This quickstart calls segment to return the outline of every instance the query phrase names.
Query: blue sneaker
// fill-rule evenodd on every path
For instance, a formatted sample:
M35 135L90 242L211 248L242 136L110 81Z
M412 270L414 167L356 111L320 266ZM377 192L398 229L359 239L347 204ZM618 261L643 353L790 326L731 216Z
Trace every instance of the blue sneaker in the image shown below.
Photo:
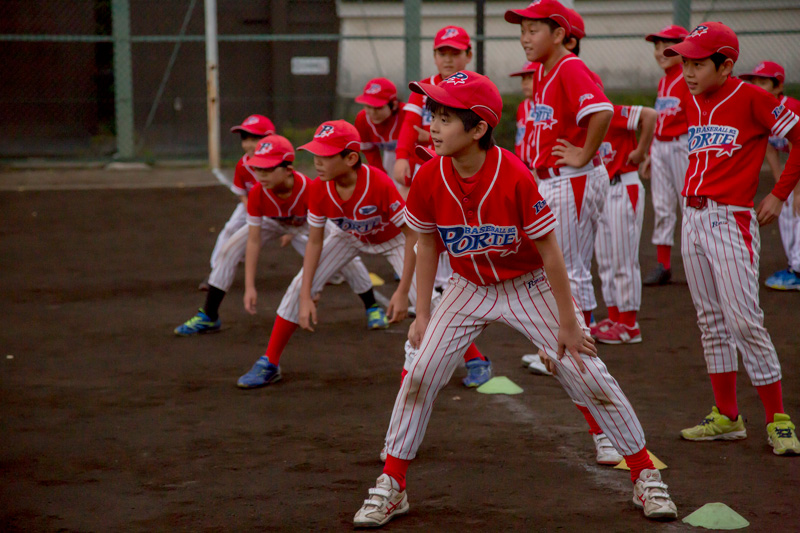
M174 329L174 333L179 336L188 336L219 331L221 327L221 323L219 319L212 321L201 308L197 314L181 325Z
M779 290L800 290L800 274L797 273L788 268L787 269L776 272L767 279L765 283L766 286L772 289Z
M278 381L282 378L280 367L270 363L266 357L262 356L256 362L248 372L239 378L237 382L238 387L244 389L249 389L262 387Z
M474 388L480 386L492 378L492 363L488 360L482 360L477 358L466 362L466 367L469 373L462 381L465 387Z
M382 308L376 305L367 309L366 311L368 323L368 329L372 330L381 329L385 329L389 327L389 323L384 311Z

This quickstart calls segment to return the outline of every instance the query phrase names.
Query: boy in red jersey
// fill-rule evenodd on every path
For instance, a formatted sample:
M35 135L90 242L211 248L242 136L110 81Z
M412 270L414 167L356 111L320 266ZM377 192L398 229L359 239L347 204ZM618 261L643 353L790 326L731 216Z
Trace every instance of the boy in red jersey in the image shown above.
M530 143L526 137L526 123L531 111L533 103L532 97L533 91L533 76L538 66L535 62L527 61L521 70L510 74L511 77L520 77L521 88L524 98L522 102L518 105L516 117L515 154L529 167L531 162L530 153Z
M697 313L706 363L716 404L700 424L680 431L684 439L696 441L741 439L746 437L746 430L736 402L737 348L741 353L745 368L764 405L768 440L775 455L800 454L800 444L789 416L784 413L780 362L763 320L758 291L758 269L760 246L759 225L769 224L778 217L784 202L800 178L800 150L792 150L782 175L772 191L753 209L760 169L770 135L786 139L796 147L800 138L799 117L767 91L729 76L740 53L738 38L730 28L719 22L705 22L696 27L682 42L665 50L665 56L682 56L684 77L690 93L683 102L689 125L689 165L682 194L686 197L682 233L682 253L689 286Z
M646 36L645 40L653 43L655 60L665 73L659 82L655 108L658 114L658 122L649 160L644 163L642 175L646 178L651 177L651 194L655 215L652 243L656 246L658 264L644 276L643 283L648 286L664 285L671 281L671 256L677 219L676 209L683 210L681 194L688 161L686 110L680 105L688 90L683 77L679 58L664 56L664 50L682 41L689 31L678 25L670 25L658 32Z
M765 286L778 290L800 290L800 184L788 197L779 217L779 225L781 237L788 260L788 267L769 276L765 282ZM796 114L800 115L800 101L783 94L785 77L783 66L773 62L765 61L758 64L752 72L738 76L756 85L776 96L780 102ZM777 183L781 173L779 153L789 153L791 147L786 139L770 135L766 156L766 160Z
M410 189L405 219L418 234L417 273L419 289L416 320L409 329L409 338L420 350L402 384L395 403L386 441L388 454L383 473L354 519L355 527L377 527L410 510L405 489L406 471L423 439L436 396L449 381L462 353L490 322L502 322L512 326L542 348L557 368L556 377L564 388L582 399L627 459L634 485L634 500L649 518L674 519L678 512L646 451L642 428L628 400L599 358L572 298L565 265L554 234L556 220L526 166L511 153L494 145L492 134L502 113L502 101L496 86L485 76L462 70L437 85L420 82L410 83L412 91L426 93L432 114L431 135L438 156L421 167ZM430 305L441 241L451 259L456 274L432 315Z
M395 164L397 143L404 114L403 109L404 104L398 100L396 86L389 80L385 78L376 78L367 82L361 95L355 98L356 102L361 104L365 107L357 114L354 124L360 135L362 143L361 149L365 156L368 164L385 172L392 172Z

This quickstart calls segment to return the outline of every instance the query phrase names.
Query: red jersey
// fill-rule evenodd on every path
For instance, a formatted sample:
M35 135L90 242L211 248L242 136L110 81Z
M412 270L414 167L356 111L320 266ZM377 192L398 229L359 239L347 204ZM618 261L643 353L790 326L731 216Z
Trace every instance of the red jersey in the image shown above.
M800 120L798 116L765 90L734 78L728 78L721 87L712 93L706 93L697 96L689 95L684 105L686 109L689 126L689 166L683 191L683 196L705 196L723 204L752 208L769 135L784 138ZM781 179L771 192L784 201L795 185L798 175L794 173L791 178ZM794 133L790 139L800 134Z
M410 228L422 233L437 233L448 252L453 270L471 282L480 285L493 284L523 275L541 267L542 260L533 241L544 236L554 229L556 220L545 200L541 196L530 172L521 161L510 152L495 146L487 152L485 162L477 174L465 180L458 175L449 157L436 157L420 168L411 187L406 208L406 219Z
M681 106L683 101L690 94L682 72L682 66L678 64L671 67L665 71L665 75L659 82L655 108L658 114L655 136L656 140L668 141L687 133L688 127L686 109Z
M260 186L253 187L248 194L247 211L247 224L256 226L260 225L262 219L267 218L288 226L301 226L306 223L308 207L308 191L311 180L299 172L293 171L294 184L290 196L286 198L280 198L275 193Z
M530 141L526 135L526 123L532 107L533 101L526 97L519 105L517 109L516 122L515 153L526 165L530 166L531 161L530 150Z
M251 167L248 166L249 157L246 153L237 163L235 169L233 183L231 189L237 196L247 196L254 186L258 184L254 172Z
M430 133L430 126L432 115L426 108L427 96L412 92L407 103L404 105L404 116L399 135L396 153L397 159L406 159L410 161L412 173L415 165L423 163L414 152L419 134L414 126L421 127ZM438 74L427 79L421 81L435 85L442 81L442 76ZM422 145L432 148L432 143Z
M769 136L769 143L772 147L781 152L789 153L790 149L789 142L786 138L774 136ZM787 96L782 96L779 102L800 117L800 101Z
M637 171L639 166L627 163L628 156L638 145L636 134L638 128L642 110L642 106L623 106L615 105L613 117L607 133L598 151L608 172L610 178L613 179L618 174Z
M404 116L404 104L401 103L397 112L379 124L372 123L363 109L357 114L354 124L359 133L361 140L361 150L366 157L368 164L386 172L392 172L394 169L384 169L381 153L386 151L395 152Z
M336 190L335 181L323 181L318 179L311 182L310 191L308 220L310 225L316 227L324 227L328 219L343 231L347 232L368 244L381 244L397 236L405 222L404 215L405 204L392 179L383 172L367 165L363 165L357 172L358 176L354 192L347 201L343 201Z
M531 167L537 169L562 167L554 162L560 158L551 153L558 139L564 139L577 146L584 146L586 139L585 121L591 114L602 111L613 111L613 107L598 84L596 75L590 71L580 59L572 53L562 58L546 75L541 68L534 73L534 104L526 124L526 131L530 129L529 139L533 161Z

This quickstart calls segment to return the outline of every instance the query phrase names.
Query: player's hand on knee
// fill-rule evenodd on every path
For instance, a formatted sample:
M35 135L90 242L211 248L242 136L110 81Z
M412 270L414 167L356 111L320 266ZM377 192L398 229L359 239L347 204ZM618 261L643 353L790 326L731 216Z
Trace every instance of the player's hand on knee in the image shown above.
M548 356L545 353L542 349L538 349L538 354L547 371L554 375L558 374L557 373L557 368L553 360Z
M255 288L246 288L243 299L244 307L246 311L252 315L256 314L257 292Z
M295 236L290 234L286 234L282 236L281 236L279 240L279 243L281 248L285 247L290 244L294 237Z
M406 186L408 178L409 180L411 176L411 170L409 161L406 159L398 159L395 163L393 171L393 177L396 182L401 185Z
M577 319L561 324L558 333L558 350L557 354L560 361L566 355L574 360L581 373L585 373L586 367L580 355L597 356L597 351L593 339L585 334Z
M391 298L386 312L390 323L400 322L406 318L408 311L408 297L404 294L400 294L396 291Z
M413 348L419 349L423 337L429 321L418 316L412 323L409 329L408 338Z
M759 225L765 225L769 224L779 217L784 202L771 193L769 193L759 204L756 210L757 218Z
M300 327L309 331L314 331L313 326L317 324L316 306L313 300L309 298L301 298L299 312L298 322Z

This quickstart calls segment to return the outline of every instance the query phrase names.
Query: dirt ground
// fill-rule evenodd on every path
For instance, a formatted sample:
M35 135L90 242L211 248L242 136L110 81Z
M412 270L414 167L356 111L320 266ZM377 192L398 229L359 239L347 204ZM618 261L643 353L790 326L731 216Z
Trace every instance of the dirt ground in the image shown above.
M19 176L0 175L0 182L16 184L0 194L0 292L3 296L0 365L0 531L345 531L381 469L378 456L398 385L406 323L381 332L367 332L361 304L344 285L325 290L317 332L296 334L282 359L284 381L264 389L241 392L234 384L265 348L280 297L302 262L292 249L271 249L260 258L259 315L249 316L242 307L242 273L221 308L223 332L196 338L174 338L172 329L192 315L205 298L195 287L208 272L208 259L217 233L236 203L222 186L143 189L32 190L15 183ZM508 376L525 390L518 396L487 396L461 387L462 368L440 396L420 453L408 473L411 513L385 527L392 531L685 531L695 529L678 521L666 524L647 522L632 505L629 473L595 465L592 443L582 418L554 379L530 375L520 364L520 356L532 349L521 336L495 324L476 343L493 360L496 375ZM649 449L669 466L664 475L682 518L708 502L724 502L751 522L751 531L796 531L799 527L800 459L775 457L767 446L761 404L743 371L739 379L740 408L748 419L749 439L733 443L688 443L677 438L679 429L697 423L713 404L693 308L679 257L675 259L675 283L661 288L645 288L640 321L645 342L635 346L601 347L601 356L629 396L646 430ZM800 421L800 342L797 335L800 294L761 291L767 324L782 360L786 410ZM785 264L776 223L763 231L762 279ZM642 250L643 270L653 266L652 211L648 204ZM369 269L390 280L387 264L367 257ZM163 183L202 183L180 178L163 169ZM389 297L392 282L379 290Z

